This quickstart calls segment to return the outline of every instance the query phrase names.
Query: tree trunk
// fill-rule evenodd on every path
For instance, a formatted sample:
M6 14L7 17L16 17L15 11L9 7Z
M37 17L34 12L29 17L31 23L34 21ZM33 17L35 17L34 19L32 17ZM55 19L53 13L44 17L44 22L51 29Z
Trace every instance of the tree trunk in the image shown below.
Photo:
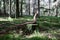
M6 16L6 6L5 8L6 4L5 6L5 0L3 0L4 4L4 16Z
M23 14L22 10L23 12L22 4L23 6L23 0L21 0L21 17Z
M54 2L58 1L56 0L52 1Z
M40 0L38 0L38 18L40 15Z
M55 9L56 15L55 15L57 18L58 14L58 7L56 7L56 11Z
M16 0L16 17L19 17L19 0Z
M51 0L49 0L49 7L48 11L48 15L49 17L51 13L50 12L50 6Z
M29 16L30 14L30 0L29 1Z
M36 3L36 0L34 0L33 9L33 16L35 15L36 7L35 9L36 5L35 7Z
M10 15L9 15L11 18L11 0L10 1Z

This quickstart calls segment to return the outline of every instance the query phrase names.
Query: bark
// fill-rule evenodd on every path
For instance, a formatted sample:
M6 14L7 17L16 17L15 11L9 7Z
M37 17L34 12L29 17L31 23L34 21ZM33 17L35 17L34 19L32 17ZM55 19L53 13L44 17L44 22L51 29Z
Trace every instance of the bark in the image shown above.
M9 15L11 18L11 0L10 1L10 15Z
M23 0L21 0L21 17L23 14L22 10L23 12L23 6L22 8L23 2Z
M54 0L55 3L57 0Z
M35 9L36 5L35 7L36 3L36 0L34 0L33 7L33 16L35 15L36 7Z
M29 16L30 14L30 0L29 1Z
M58 14L58 7L56 7L56 11L55 9L56 15L55 15L57 18Z
M40 15L40 0L38 0L38 18Z
M16 0L16 17L19 17L19 0Z
M5 0L3 0L4 4L4 17L6 14L6 9L5 4Z

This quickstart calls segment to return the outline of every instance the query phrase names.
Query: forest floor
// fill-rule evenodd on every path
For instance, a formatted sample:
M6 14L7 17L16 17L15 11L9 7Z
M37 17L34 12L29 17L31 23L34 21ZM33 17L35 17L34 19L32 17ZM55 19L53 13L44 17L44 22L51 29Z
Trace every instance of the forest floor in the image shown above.
M24 36L21 35L16 33L12 33L12 34L6 34L4 36L0 36L0 40L60 40L60 17L44 17L43 16L38 18L37 18L37 23L39 24L39 31L36 31L36 30L32 34L29 35L23 35ZM32 19L33 17L27 17L26 15L25 17L17 18L17 19L13 18L12 19L10 18L8 19L8 18L0 18L1 20L3 20L3 21L0 21L0 24L4 24L4 26L11 26L12 24L14 25L14 24L20 24L20 23L23 23L28 21L32 21ZM6 22L5 20L7 20ZM3 27L1 26L1 27ZM11 19L11 20L10 20Z

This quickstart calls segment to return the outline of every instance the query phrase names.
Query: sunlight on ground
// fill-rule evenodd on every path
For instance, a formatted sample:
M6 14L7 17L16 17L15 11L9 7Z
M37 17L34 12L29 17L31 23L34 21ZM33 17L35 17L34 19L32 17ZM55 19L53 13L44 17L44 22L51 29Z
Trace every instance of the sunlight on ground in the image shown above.
M44 33L46 32L41 33L34 31L34 33L28 36L26 36L27 38L38 37L43 38L47 37L52 39L56 39L57 38L50 33Z
M16 33L12 35L16 38L17 38L21 35L20 34L16 34Z
M34 19L27 19L28 21L32 21Z
M13 21L14 20L10 17L9 16L7 20L9 21Z
M7 19L1 18L0 17L0 21L9 21Z
M7 18L0 18L0 21L13 21L13 18L9 17Z
M40 37L45 37L45 34L41 34L38 32L34 31L34 33L28 36L25 36L28 38L37 37L35 36Z

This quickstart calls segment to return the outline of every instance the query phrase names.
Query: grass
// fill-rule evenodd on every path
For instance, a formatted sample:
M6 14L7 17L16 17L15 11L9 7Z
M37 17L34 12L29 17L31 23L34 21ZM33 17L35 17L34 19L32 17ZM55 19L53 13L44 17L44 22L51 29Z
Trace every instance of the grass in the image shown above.
M46 17L40 16L42 17L37 18L37 23L38 23L40 27L44 28L48 28L53 29L51 28L56 29L56 28L59 29L60 27L60 17L50 17L52 16L48 17L50 16L44 16ZM4 25L5 27L8 26L6 27L16 24L20 24L28 21L32 21L32 18L34 17L28 16L29 17L25 16L23 17L22 17L15 19L13 17L13 21L0 21L0 24ZM6 24L7 24L7 25L6 26Z
M10 38L5 36L5 38L3 37L4 38L0 38L0 40L49 40L45 38L35 37L30 38L20 39L20 37L18 38Z
M7 34L3 36L0 36L0 40L59 40L55 38L50 38L44 35L45 36L40 36L43 34L36 32L32 34L31 35L26 37L27 36L22 36L19 34L14 34L16 33L12 34Z
M43 33L46 32L46 33L50 33L53 34L55 36L55 34L59 34L60 33L60 17L51 17L51 16L49 17L49 16L46 16L44 17L44 16L41 16L41 17L37 18L37 23L39 24L39 30L40 30L40 33L44 32ZM15 38L13 34L8 34L1 37L0 35L0 40L60 40L56 37L51 39L51 38L49 38L46 36L45 37L38 37L38 36L34 36L30 38L23 37L20 35L17 38L16 37ZM0 21L0 24L2 24L3 26L5 26L5 27L13 26L14 24L20 24L20 23L23 23L28 21L32 21L32 19L33 17L29 16L27 17L28 16L20 17L20 18L17 18L17 19L13 18L13 21ZM37 33L35 33L35 34L33 33L33 35L37 35ZM1 31L3 28L0 28ZM44 30L41 32L41 30ZM39 36L40 34L38 34ZM30 26L30 25L27 25ZM31 36L32 34L30 35ZM45 34L43 35L44 36ZM2 27L2 26L1 27ZM42 35L42 34L41 34Z

